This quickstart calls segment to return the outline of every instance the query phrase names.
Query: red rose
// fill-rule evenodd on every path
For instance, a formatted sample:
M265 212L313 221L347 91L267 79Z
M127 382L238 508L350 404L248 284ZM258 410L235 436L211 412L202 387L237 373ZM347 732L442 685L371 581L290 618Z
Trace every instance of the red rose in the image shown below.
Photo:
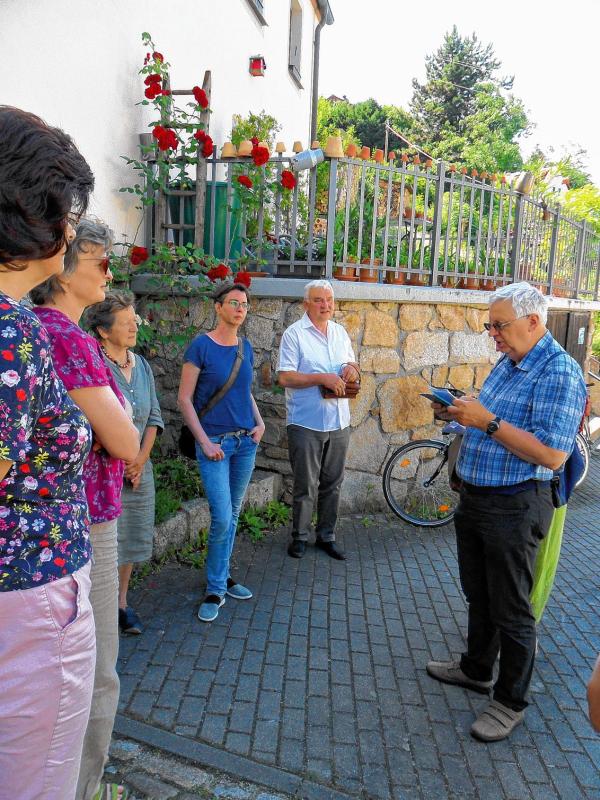
M20 465L19 469L22 473L27 474L31 472L31 469L29 465L24 463Z
M147 87L154 83L162 83L162 76L158 73L151 73L145 78L144 83Z
M60 557L56 557L53 561L57 566L62 567L64 566L66 562L65 559L64 559Z
M291 171L287 170L283 170L281 176L281 184L283 188L291 190L296 186L296 179L294 175Z
M254 162L256 166L261 166L267 163L269 159L269 152L267 148L259 145L253 147L251 154Z
M138 246L133 246L129 254L129 258L130 262L133 266L137 266L143 263L148 259L149 255L147 248Z
M49 489L45 487L43 487L38 491L38 495L42 497L45 496L47 496L49 493Z
M161 53L156 51L156 52L153 53L153 57L154 61L158 61L162 62L164 61L164 57Z
M235 283L241 284L249 288L251 283L251 276L245 271L239 271L235 276Z
M204 140L202 151L203 158L207 158L211 156L214 150L213 141L211 137L207 135Z
M162 90L161 93L162 96L169 96L171 95L171 91L169 90Z
M144 93L146 98L150 100L154 100L157 96L161 94L161 88L159 83L154 83L150 85L146 89Z
M152 55L148 52L145 57L144 61L144 65L147 65L150 60L151 56Z
M230 272L229 267L223 264L219 264L219 265L208 270L207 277L213 282L217 280L223 280L229 276Z
M17 389L16 394L17 400L21 401L25 400L27 396L25 391L22 389Z
M253 187L253 183L251 179L246 175L240 175L237 179L239 184L243 186L248 189L250 189Z
M252 142L253 147L254 147L258 146L259 142L259 139L255 136L256 137L252 137L250 141Z
M195 85L192 90L195 99L197 104L201 106L202 109L206 109L208 106L208 98L205 90Z
M167 129L160 125L153 128L153 137L157 140L158 146L161 151L165 151L171 148L176 150L179 143L177 136L172 129Z
M14 354L9 350L2 350L1 354L3 358L4 359L8 361L13 361L14 359Z
M195 139L199 142L204 142L207 136L206 132L202 129L198 129L193 135Z

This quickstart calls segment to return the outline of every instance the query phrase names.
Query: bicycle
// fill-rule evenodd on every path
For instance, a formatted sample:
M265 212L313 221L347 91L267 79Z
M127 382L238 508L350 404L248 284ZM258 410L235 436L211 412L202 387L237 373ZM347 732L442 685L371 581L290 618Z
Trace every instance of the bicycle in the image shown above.
M452 438L447 441L429 439L412 441L401 447L392 454L383 471L383 490L387 503L395 514L409 524L425 527L439 527L452 521L458 501L459 495L451 486L447 467L448 463L448 452L455 435L464 434L465 428L457 422L450 422L442 428L441 434Z

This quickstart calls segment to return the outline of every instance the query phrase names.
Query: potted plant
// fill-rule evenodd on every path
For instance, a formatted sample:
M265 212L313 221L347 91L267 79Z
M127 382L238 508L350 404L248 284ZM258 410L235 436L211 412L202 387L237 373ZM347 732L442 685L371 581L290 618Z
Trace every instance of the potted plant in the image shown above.
M406 240L402 240L399 246L400 248L398 263L398 271L395 270L395 252L391 247L388 253L388 269L385 269L384 282L389 284L404 285L407 279L408 261L408 244Z
M475 289L475 290L479 288L479 278L475 276L477 276L477 264L472 260L468 262L465 271L464 288L469 289Z

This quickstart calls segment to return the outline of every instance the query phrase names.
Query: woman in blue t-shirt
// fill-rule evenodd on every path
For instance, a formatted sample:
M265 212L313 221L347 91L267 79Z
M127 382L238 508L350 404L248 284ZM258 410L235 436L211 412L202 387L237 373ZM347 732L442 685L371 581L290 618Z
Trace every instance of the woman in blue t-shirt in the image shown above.
M219 287L213 294L217 323L215 329L194 339L185 351L178 397L179 406L185 421L196 440L196 452L201 476L211 515L206 564L207 590L198 614L200 620L210 622L214 620L227 595L240 600L251 599L252 592L232 579L229 570L240 509L254 466L257 447L264 433L265 427L251 390L253 374L253 351L248 341L243 339L243 359L235 380L225 395L208 411L199 418L199 413L228 380L238 353L238 330L247 317L249 292L244 285L227 283Z

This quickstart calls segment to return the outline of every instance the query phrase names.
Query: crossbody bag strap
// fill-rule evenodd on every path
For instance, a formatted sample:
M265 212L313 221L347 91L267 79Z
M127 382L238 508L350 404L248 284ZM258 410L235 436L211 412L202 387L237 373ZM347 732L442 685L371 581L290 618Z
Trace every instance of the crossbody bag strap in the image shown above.
M218 390L214 393L208 401L198 413L199 420L214 407L226 394L232 386L236 379L238 374L244 357L243 353L244 345L244 340L240 335L239 339L238 348L233 366L230 374L225 384Z

